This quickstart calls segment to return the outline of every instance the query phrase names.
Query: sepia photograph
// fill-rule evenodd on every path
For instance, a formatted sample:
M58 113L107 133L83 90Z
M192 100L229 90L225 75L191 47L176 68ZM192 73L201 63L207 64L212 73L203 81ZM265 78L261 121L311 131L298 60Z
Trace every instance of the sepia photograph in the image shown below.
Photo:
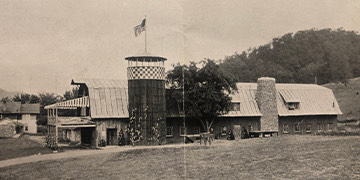
M197 0L76 0L0 0L0 179L169 179L173 180L212 179L253 179L257 180L280 179L360 179L360 0Z

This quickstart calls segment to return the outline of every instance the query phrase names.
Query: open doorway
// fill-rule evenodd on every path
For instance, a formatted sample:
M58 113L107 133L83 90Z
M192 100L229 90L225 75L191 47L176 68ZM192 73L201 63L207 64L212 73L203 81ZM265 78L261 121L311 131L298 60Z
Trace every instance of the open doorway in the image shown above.
M86 146L91 146L93 142L93 133L95 130L95 128L91 128L87 127L85 128L81 128L81 143Z
M117 145L117 129L107 129L107 145Z

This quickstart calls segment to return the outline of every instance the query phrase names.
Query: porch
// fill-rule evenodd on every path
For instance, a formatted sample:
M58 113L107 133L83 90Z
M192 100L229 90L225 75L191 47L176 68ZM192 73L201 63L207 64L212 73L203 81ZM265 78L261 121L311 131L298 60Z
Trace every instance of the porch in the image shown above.
M48 135L52 135L55 139L57 145L59 141L63 143L66 142L73 144L80 144L92 147L96 147L96 126L95 122L91 120L91 118L87 112L89 107L89 101L88 96L82 97L57 103L46 106L48 122Z

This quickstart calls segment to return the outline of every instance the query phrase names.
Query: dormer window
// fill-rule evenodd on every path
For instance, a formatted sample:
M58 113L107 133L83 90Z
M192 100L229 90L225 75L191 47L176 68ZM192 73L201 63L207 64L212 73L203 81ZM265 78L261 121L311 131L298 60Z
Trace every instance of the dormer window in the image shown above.
M289 111L290 110L296 110L300 108L300 103L298 102L287 102L286 105Z
M240 102L233 102L231 106L231 111L240 111Z

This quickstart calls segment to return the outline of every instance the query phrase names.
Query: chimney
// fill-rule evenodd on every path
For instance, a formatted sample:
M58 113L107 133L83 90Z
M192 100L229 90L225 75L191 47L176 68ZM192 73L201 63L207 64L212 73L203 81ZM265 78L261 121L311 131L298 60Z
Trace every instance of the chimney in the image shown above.
M265 131L278 132L278 121L277 98L277 93L275 85L275 80L274 78L266 77L262 77L258 79L257 84L256 100L261 113L262 113L262 116L260 120L260 129L263 133Z

